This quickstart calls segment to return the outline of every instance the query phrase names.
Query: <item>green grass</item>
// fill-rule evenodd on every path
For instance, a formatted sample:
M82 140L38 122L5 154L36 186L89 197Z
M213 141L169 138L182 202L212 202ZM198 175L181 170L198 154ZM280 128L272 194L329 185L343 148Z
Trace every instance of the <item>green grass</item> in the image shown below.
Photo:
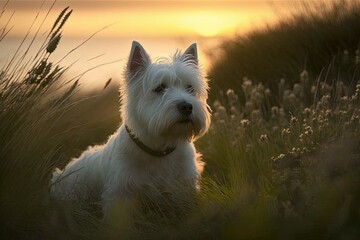
M346 66L337 61L323 62L321 55L312 61L322 67L312 69L310 60L305 68L301 62L289 66L287 60L273 62L283 70L294 71L294 76L275 84L276 91L271 90L266 80L262 85L258 79L247 79L237 84L230 79L229 83L233 90L213 88L213 92L219 93L216 101L210 104L213 110L212 125L209 133L199 140L196 144L206 164L201 183L201 191L192 199L182 199L182 192L179 188L177 205L169 205L142 199L136 202L119 202L113 210L113 215L109 223L102 222L98 202L66 204L54 201L49 195L49 182L54 166L64 166L71 157L79 155L88 145L104 142L107 136L113 132L119 124L117 87L109 86L104 90L84 96L78 92L78 79L67 81L66 68L52 65L51 54L56 48L48 46L60 40L62 26L69 16L70 11L65 9L54 26L38 55L29 62L22 55L15 55L10 63L0 67L0 205L0 239L337 239L341 238L356 239L360 234L360 107L359 50L349 48L348 62ZM239 49L253 48L253 43L247 45L239 38ZM317 26L313 15L303 20ZM235 59L223 64L238 67ZM274 33L270 30L261 34L270 38ZM292 51L302 53L294 42ZM344 19L353 12L341 12ZM291 22L294 29L304 25ZM353 79L350 85L346 78L348 73Z

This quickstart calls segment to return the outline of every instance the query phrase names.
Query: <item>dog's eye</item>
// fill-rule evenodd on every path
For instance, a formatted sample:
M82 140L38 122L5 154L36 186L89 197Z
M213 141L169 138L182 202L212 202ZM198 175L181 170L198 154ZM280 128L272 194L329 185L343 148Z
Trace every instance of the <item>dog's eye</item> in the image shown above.
M155 93L164 93L166 89L166 85L165 84L161 84L153 90Z
M187 92L191 94L194 92L194 87L191 85L187 85L186 88Z

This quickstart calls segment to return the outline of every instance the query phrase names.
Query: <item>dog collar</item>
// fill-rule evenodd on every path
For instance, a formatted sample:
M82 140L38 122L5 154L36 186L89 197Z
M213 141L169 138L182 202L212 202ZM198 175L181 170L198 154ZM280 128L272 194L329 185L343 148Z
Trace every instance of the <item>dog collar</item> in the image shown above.
M165 150L161 151L154 150L150 148L147 146L131 132L130 128L126 125L125 124L125 128L128 134L134 143L145 152L153 156L158 157L163 157L170 154L171 153L175 150L175 147L167 147Z

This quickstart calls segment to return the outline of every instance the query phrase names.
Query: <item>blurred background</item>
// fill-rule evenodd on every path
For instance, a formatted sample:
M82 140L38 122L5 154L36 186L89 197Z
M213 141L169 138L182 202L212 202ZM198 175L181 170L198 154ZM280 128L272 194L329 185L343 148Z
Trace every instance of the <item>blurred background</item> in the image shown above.
M272 25L295 9L301 1L281 0L269 1L247 0L229 1L223 0L177 1L152 1L148 0L136 1L115 0L111 1L87 1L83 0L67 1L53 1L27 0L12 0L8 1L1 1L2 6L6 5L4 15L0 21L4 21L11 18L11 30L6 37L0 44L7 47L1 47L0 60L2 64L10 59L28 31L30 36L38 35L33 45L32 49L36 50L36 44L42 44L41 36L45 36L61 10L68 6L74 11L70 18L71 23L64 27L63 36L57 51L51 56L54 62L61 60L63 66L74 64L69 73L73 75L80 74L96 66L96 70L89 71L85 74L86 80L82 82L82 89L91 90L104 85L109 78L117 79L121 76L131 45L131 41L135 39L141 42L152 58L168 56L174 53L176 49L184 49L193 42L197 42L199 47L200 62L205 70L209 69L211 65L218 57L219 44L224 40ZM92 38L84 44L86 45L70 52L85 41L90 37ZM43 25L37 34L39 24ZM64 60L62 57L71 52ZM48 19L43 22L44 16ZM31 37L26 41L32 41Z

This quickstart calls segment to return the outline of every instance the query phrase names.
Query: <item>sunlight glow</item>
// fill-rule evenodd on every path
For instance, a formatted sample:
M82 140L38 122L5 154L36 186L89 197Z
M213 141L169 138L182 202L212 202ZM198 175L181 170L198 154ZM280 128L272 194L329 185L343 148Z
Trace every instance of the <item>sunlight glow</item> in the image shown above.
M72 6L74 10L70 19L71 23L66 26L66 35L75 37L88 36L100 29L106 26L112 25L100 34L104 37L127 37L131 36L152 37L192 37L196 36L205 37L228 37L238 33L245 32L255 27L260 26L267 20L267 24L275 18L274 14L271 10L269 5L244 3L238 5L216 4L207 4L191 6L171 3L162 4L156 3L152 4L140 2L135 4L117 5L111 6L107 5L103 6L99 5L89 7L84 4ZM37 10L31 8L15 9L15 16L13 19L14 28L10 33L14 35L23 35L27 30ZM52 19L56 19L58 13L62 8L60 1L57 10L50 13L49 20L44 23L51 25ZM45 16L45 10L41 13Z
M213 37L219 35L228 35L231 30L236 28L236 21L233 17L226 14L226 13L204 12L194 12L191 14L187 14L182 21L188 28L200 35L204 37Z
M274 12L268 1L222 1L218 0L184 1L154 1L150 0L140 1L117 0L109 1L90 0L56 1L55 7L48 12L53 1L48 1L41 7L43 1L33 0L29 1L9 1L1 20L5 23L9 20L7 29L11 29L4 40L0 42L4 47L0 49L0 62L8 62L26 35L27 43L30 43L35 35L34 44L41 46L59 13L67 6L74 11L62 29L62 38L58 47L51 57L55 62L67 56L63 61L62 65L72 65L76 63L69 71L68 75L76 75L105 62L120 61L110 65L101 67L87 73L86 80L82 86L87 89L93 89L102 85L110 78L120 79L129 51L129 47L134 39L140 41L149 52L152 58L167 56L177 49L184 49L194 42L199 42L199 59L201 67L208 69L218 52L218 46L220 42L227 38L242 34L271 23L280 17ZM79 48L72 54L67 54L82 43L89 38L84 47ZM23 49L19 52L24 53L28 45L24 44ZM34 45L31 49L37 49Z

